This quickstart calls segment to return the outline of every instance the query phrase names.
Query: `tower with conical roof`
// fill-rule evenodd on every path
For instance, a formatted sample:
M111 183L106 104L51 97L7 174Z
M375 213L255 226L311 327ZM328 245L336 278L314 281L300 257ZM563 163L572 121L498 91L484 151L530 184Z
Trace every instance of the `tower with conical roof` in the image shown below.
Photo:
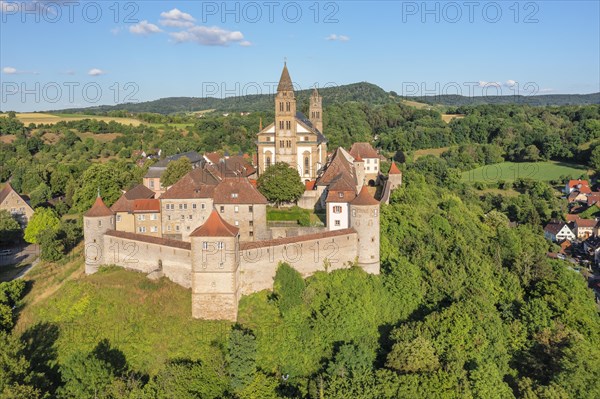
M115 220L114 213L105 205L99 193L93 205L83 216L84 230L85 258L85 270L86 274L91 274L96 273L101 265L105 264L104 241L104 236L107 231L115 229Z
M276 157L278 162L285 162L291 165L297 165L296 144L296 125L295 121L296 113L296 101L293 86L286 63L284 65L277 89L275 101L275 147Z
M315 128L321 132L323 132L322 109L322 98L319 94L316 87L315 87L312 94L310 99L309 110L309 119L312 124Z
M233 321L237 320L238 302L240 297L239 248L239 229L223 220L217 211L213 210L206 222L191 233L192 279L192 316L196 318L214 320L228 320Z
M380 228L379 219L380 203L370 194L366 185L363 186L359 194L350 204L350 227L354 228L357 232L357 253L358 266L367 272L373 274L380 274Z
M392 190L402 185L402 173L397 166L393 160L388 174L388 183L390 186L390 190Z

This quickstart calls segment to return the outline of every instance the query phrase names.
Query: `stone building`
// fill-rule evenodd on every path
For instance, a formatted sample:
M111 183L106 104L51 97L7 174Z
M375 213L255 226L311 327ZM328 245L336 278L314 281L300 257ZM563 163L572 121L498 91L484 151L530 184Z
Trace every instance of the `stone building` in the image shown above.
M303 181L312 180L316 178L320 169L325 165L327 154L327 141L322 131L322 103L321 98L315 88L309 104L311 117L309 118L297 111L296 102L293 85L286 65L285 64L278 85L275 100L275 121L260 131L257 138L257 149L258 175L262 173L271 165L277 162L284 162L296 168Z
M33 215L34 211L32 207L30 206L27 198L18 194L13 188L9 182L7 182L4 188L0 192L0 210L6 210L18 221L22 228L24 228Z
M266 211L267 201L247 177L257 170L246 164L246 157L233 158L212 153L206 154L201 165L191 171L156 198L153 190L139 186L126 193L109 210L99 196L92 208L84 214L84 232L86 248L86 274L94 273L101 264L113 264L155 276L162 275L183 286L192 290L192 314L194 318L236 320L240 296L271 288L279 262L287 262L306 277L320 270L335 270L355 265L372 274L378 274L380 265L380 202L374 198L375 188L368 187L369 180L384 181L384 195L400 185L402 177L400 170L393 163L388 178L381 177L378 153L367 143L356 143L349 152L340 147L327 159L326 141L321 132L322 120L321 99L315 89L310 104L310 121L297 113L291 80L285 65L276 95L276 122L258 132L258 174L272 163L282 161L298 168L302 180L307 180L304 204L308 207L326 209L327 227L299 229L283 234L267 224ZM159 219L160 228L152 230ZM305 155L309 161L304 169Z

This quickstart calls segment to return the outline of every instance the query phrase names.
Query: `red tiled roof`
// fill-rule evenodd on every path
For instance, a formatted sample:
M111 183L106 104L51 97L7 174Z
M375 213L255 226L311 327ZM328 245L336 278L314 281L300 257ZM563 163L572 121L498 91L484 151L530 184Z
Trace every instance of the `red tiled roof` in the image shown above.
M575 189L581 193L586 194L590 194L591 192L591 190L589 186L587 185L582 185L578 187Z
M110 208L113 212L132 212L133 210L133 200L129 200L124 196L126 195L122 195Z
M577 227L591 228L596 226L598 222L594 219L584 219L580 218L575 221Z
M170 187L166 192L161 195L160 199L179 199L202 198L212 198L215 186L220 182L213 174L209 172L208 168L195 168Z
M357 157L366 158L379 158L379 154L377 152L372 146L371 144L366 142L360 143L354 143L349 151L350 155L356 159Z
M127 200L146 199L154 198L155 192L150 189L142 184L138 184L138 185L134 187L125 193L124 196Z
M86 212L84 214L85 217L102 217L115 215L104 203L101 197L99 195L95 201L92 207Z
M306 191L310 191L314 189L316 182L316 180L310 180L305 182L305 189Z
M121 231L109 230L105 234L112 237L121 238L143 242L153 244L166 246L178 248L186 250L191 250L191 243L183 241L143 235Z
M390 168L389 173L390 174L401 174L400 170L399 170L394 161L393 160Z
M266 198L250 183L249 179L242 177L232 178L226 178L217 185L214 191L214 204L267 204L268 202Z
M366 185L363 185L363 186L359 194L351 203L352 206L369 206L378 205L381 203L371 196Z
M137 199L133 201L133 212L141 213L145 213L160 212L160 200L156 199Z
M580 216L575 214L567 214L566 216L565 214L565 219L570 222L576 221L576 220L580 219Z
M236 237L240 229L231 225L221 218L220 214L215 210L213 210L204 224L199 227L193 231L190 235L190 237L200 237L204 236L213 237Z
M552 221L549 223L544 227L544 231L548 232L554 235L558 234L565 224L564 222L558 221L554 220L556 221Z
M269 247L279 245L289 244L318 239L323 239L350 234L356 234L356 230L353 228L343 229L337 230L292 237L286 237L268 240L240 243L240 249L244 251L248 250L250 251L257 248Z
M591 205L600 201L600 192L591 192L587 197L587 204L590 205Z
M587 186L589 187L589 182L586 180L576 179L578 180L569 180L568 184L569 188L574 188L578 185Z
M204 156L206 158L212 163L218 163L222 156L223 155L217 152L211 152L209 153L205 153Z
M316 183L316 184L321 186L330 184L337 179L342 177L347 179L347 180L355 182L356 178L354 174L354 169L350 161L345 154L348 154L340 147L335 152L326 168L324 173L319 178Z

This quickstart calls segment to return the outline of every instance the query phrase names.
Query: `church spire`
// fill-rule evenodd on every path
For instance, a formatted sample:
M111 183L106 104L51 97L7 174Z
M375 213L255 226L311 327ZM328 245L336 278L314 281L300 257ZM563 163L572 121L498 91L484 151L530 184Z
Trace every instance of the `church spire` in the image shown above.
M287 68L287 64L288 63L284 62L284 66L281 75L279 83L277 89L278 92L288 91L292 91L293 93L293 85Z

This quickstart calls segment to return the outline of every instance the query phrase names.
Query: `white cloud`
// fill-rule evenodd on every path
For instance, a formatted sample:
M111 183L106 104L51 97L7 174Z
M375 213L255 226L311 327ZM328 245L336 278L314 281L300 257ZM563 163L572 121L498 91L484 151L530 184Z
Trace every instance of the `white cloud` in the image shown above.
M513 87L518 83L514 80L507 80L504 84L504 86L509 87Z
M344 35L331 34L325 38L325 40L332 41L338 41L345 42L350 40L350 38L348 36Z
M499 87L502 85L498 82L494 82L478 81L479 87Z
M164 26L175 27L190 27L194 26L195 19L191 15L187 13L183 12L176 8L175 8L167 12L162 12L160 15L161 19L159 23Z
M233 42L242 42L244 38L243 34L238 31L229 31L216 27L195 26L185 31L175 32L170 33L170 35L177 43L190 42L194 42L201 45L216 46L226 46Z
M100 69L96 68L93 68L89 70L88 75L93 76L97 76L104 75L106 72Z
M116 26L118 27L115 27L111 29L110 28L110 32L114 35L118 35L122 30L122 27Z
M131 26L129 29L130 32L137 35L148 35L150 34L162 32L162 31L158 26L148 22L147 20L143 20L137 24Z
M19 73L16 68L12 67L4 67L2 71L6 74L15 74Z
M241 43L240 41L240 46L247 47L252 46L253 44L252 42L248 41L242 41Z

